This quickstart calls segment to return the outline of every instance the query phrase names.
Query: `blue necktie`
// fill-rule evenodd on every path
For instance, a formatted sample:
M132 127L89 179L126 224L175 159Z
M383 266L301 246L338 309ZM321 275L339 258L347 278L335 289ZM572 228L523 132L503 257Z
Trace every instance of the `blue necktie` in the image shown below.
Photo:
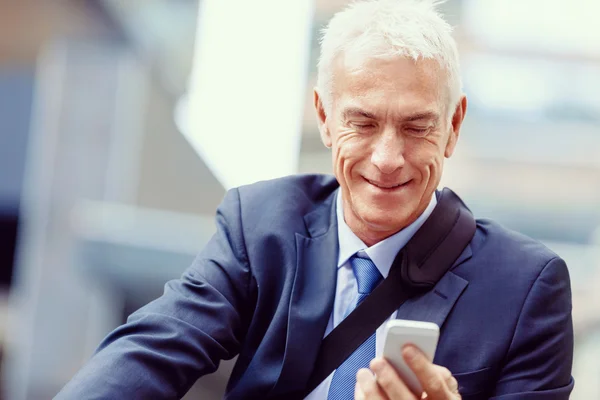
M367 368L370 362L376 356L376 335L374 332L373 335L360 345L336 370L333 376L328 395L328 400L346 400L354 398L354 392L356 381L356 374L359 369L363 368ZM368 258L362 258L355 254L350 260L357 282L358 290L358 296L356 306L366 298L377 285L381 282L383 278L373 262ZM348 310L347 314L352 311Z

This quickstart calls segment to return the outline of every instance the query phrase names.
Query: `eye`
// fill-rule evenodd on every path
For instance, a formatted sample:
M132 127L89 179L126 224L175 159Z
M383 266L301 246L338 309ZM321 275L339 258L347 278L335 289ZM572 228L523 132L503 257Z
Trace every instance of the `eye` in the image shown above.
M420 127L409 127L405 129L411 134L417 136L423 136L427 134L429 132L430 128L428 127L424 128Z
M369 123L363 122L361 123L351 123L351 124L354 128L362 130L374 128L376 126L372 123Z

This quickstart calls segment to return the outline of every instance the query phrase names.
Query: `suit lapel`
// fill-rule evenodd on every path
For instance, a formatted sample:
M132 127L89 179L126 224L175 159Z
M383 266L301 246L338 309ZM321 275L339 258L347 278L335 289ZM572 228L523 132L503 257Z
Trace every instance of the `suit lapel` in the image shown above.
M472 254L470 245L468 245L454 264L451 270L446 273L437 283L433 289L420 296L408 300L399 307L396 319L401 319L427 321L435 323L439 326L442 327L448 315L463 292L468 285L468 281L451 271L454 268L471 258Z
M286 345L281 373L271 393L274 395L289 391L302 389L308 381L311 371L310 366L314 363L332 311L334 302L337 270L338 242L335 202L334 194L316 210L304 217L310 237L296 233L297 264L289 311Z

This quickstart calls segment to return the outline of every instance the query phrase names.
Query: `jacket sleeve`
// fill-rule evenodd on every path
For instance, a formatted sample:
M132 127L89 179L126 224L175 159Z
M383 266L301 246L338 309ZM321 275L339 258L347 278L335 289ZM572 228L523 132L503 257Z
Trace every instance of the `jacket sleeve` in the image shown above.
M547 263L532 286L523 306L504 365L497 383L493 399L504 400L514 399L531 400L568 399L574 384L571 374L573 355L573 333L571 313L572 308L570 282L567 266L561 258L554 258Z
M101 344L93 357L57 395L58 399L176 399L182 397L199 377L215 371L221 359L230 359L238 353L254 306L250 293L251 276L242 231L239 192L235 189L228 192L216 213L217 232L181 278L167 283L163 295L131 315L125 324L108 335Z

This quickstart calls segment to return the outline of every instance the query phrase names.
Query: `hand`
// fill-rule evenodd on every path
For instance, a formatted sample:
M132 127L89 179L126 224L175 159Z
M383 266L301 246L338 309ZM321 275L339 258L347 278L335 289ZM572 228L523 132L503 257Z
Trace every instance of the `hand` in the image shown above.
M402 355L408 366L412 369L425 391L421 394L414 394L401 379L392 365L382 358L377 358L371 361L370 369L360 369L357 374L357 383L355 387L355 400L416 400L420 399L437 400L461 400L458 390L458 383L448 369L431 363L420 350L413 346L407 344L402 351Z

